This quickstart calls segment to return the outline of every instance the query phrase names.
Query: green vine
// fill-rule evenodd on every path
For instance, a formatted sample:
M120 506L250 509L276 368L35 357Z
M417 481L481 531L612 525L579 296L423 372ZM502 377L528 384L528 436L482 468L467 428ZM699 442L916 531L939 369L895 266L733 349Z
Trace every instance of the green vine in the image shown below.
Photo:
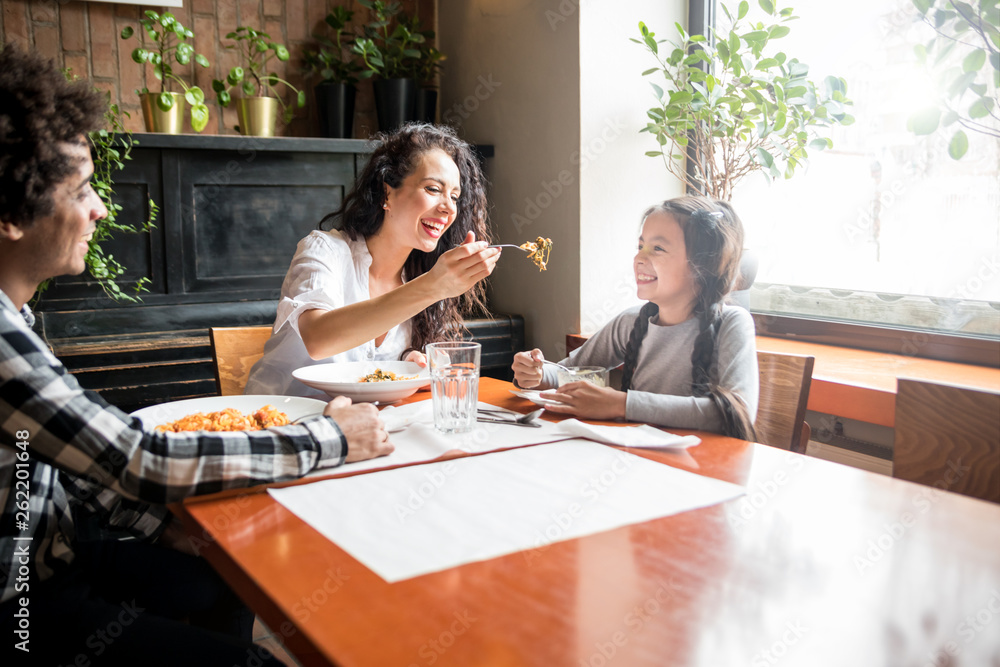
M104 203L108 212L107 217L97 221L95 233L91 239L85 260L89 274L96 279L106 294L115 301L140 302L139 293L148 292L149 277L143 276L125 292L118 281L127 271L111 254L105 254L99 242L112 238L116 233L144 233L153 229L158 207L152 198L148 198L148 218L138 226L122 223L117 218L123 207L114 201L114 174L124 169L124 161L131 159L131 150L136 143L124 125L124 120L130 115L115 104L111 104L109 95L109 106L105 116L109 127L92 132L89 136L94 155L94 171L92 186Z

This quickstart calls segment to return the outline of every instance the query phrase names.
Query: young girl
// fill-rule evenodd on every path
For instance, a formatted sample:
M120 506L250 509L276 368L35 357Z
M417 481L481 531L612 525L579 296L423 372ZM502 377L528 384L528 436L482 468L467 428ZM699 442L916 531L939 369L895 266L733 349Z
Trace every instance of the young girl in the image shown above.
M411 123L383 137L341 208L322 220L319 228L300 242L284 281L276 320L262 359L252 367L245 393L327 397L292 378L294 369L316 363L373 360L409 360L424 364L423 345L459 336L462 323L461 311L483 307L483 280L493 271L500 250L487 248L487 231L485 185L478 162L470 147L448 128ZM339 228L323 232L325 224Z
M753 319L745 309L723 303L737 276L743 239L742 224L729 204L703 197L683 197L663 202L645 211L634 267L639 297L648 303L621 313L561 363L565 365L614 367L624 363L621 390L576 381L541 395L566 404L548 409L593 419L624 419L673 427L712 431L751 440L759 393ZM517 353L512 366L517 384L525 388L550 388L556 386L556 375L550 367L543 367L540 349Z

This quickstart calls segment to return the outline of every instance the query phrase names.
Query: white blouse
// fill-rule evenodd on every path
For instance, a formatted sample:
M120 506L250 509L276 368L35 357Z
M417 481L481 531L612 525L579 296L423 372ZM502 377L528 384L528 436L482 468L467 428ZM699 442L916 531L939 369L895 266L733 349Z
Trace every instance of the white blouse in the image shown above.
M314 360L308 355L298 328L299 316L311 309L332 310L369 299L369 269L373 260L363 239L353 241L335 229L329 232L314 231L300 241L283 283L272 335L265 345L264 356L252 367L244 394L272 394L330 399L325 393L307 386L294 379L291 374L296 368L323 363L375 360L398 360L400 355L411 344L411 328L409 319L390 329L379 347L371 340L359 346L322 360Z

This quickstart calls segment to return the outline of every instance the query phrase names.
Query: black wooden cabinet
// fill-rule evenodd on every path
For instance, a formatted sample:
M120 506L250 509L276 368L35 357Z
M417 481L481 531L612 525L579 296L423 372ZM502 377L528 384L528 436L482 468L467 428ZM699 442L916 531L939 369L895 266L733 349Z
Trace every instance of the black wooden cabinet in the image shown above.
M105 250L129 269L126 281L146 277L151 283L140 304L112 302L88 275L56 278L36 306L37 327L85 388L98 390L111 402L127 410L165 401L215 394L207 330L211 326L271 325L281 284L298 240L315 228L322 217L339 206L374 145L364 140L137 134L133 157L115 178L123 222L144 221L149 196L161 207L154 229L147 233L120 236L105 245ZM511 354L524 346L523 319L504 315L495 320L475 320L469 324L475 338L484 342L484 374L507 378ZM492 156L492 147L478 148L483 157Z

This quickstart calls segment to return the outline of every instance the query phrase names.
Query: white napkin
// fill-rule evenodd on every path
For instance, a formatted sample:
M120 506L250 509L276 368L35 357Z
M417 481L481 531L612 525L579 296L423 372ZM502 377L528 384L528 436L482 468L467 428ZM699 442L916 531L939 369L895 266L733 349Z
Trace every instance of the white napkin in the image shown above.
M419 422L433 424L433 413L431 401L426 400L398 406L387 406L380 411L379 416L385 424L387 432L393 432L401 430L410 424Z
M666 449L684 449L701 443L700 438L692 435L682 436L666 432L648 425L628 426L607 426L587 424L576 419L569 419L558 423L558 427L565 433L577 437L612 445L643 448Z

